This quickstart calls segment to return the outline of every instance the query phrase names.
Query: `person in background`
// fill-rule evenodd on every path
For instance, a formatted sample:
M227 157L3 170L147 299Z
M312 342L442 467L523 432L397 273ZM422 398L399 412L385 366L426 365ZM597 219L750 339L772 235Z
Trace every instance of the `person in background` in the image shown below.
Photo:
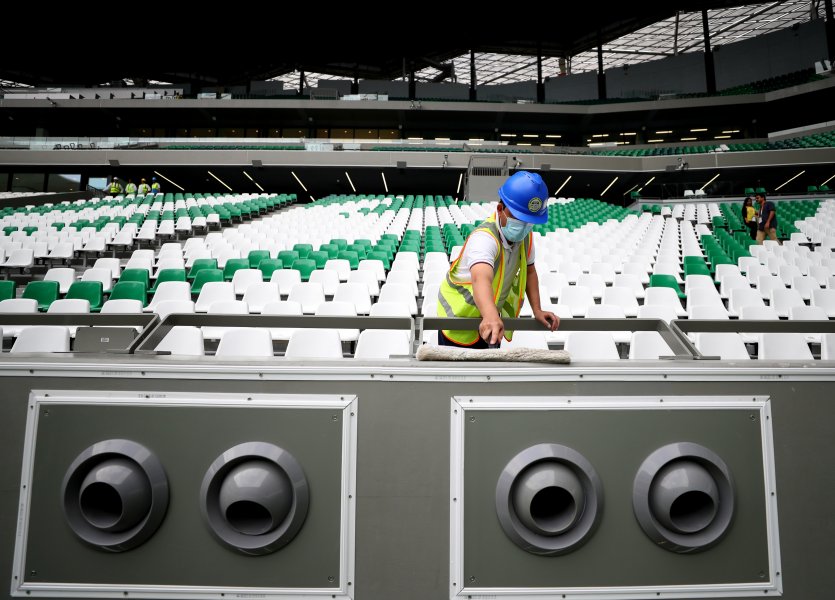
M142 178L140 184L138 188L138 194L143 195L147 195L150 191L150 186L149 186L144 178Z
M161 187L159 182L158 182L156 177L152 177L151 190L152 193L156 194L161 192Z
M753 201L751 197L747 197L744 201L742 208L742 218L745 225L748 228L751 239L756 241L757 237L757 211L753 204Z
M777 240L776 230L777 222L776 209L773 202L767 201L765 193L756 193L755 198L759 206L759 220L756 240L758 244L762 244L766 237L772 240Z
M468 237L459 257L454 261L440 287L438 296L437 315L443 317L481 317L478 330L443 330L438 333L438 345L483 349L497 346L503 337L510 340L513 333L505 330L503 318L517 318L527 293L534 318L552 332L559 326L559 319L553 312L541 310L538 275L535 266L533 226L548 221L547 199L548 195L547 187L539 174L519 170L508 178L498 191L499 201L496 212L479 225Z
M137 190L137 186L133 183L131 179L129 179L128 182L125 187L125 193L128 194L136 194Z
M122 193L122 187L117 178L113 177L108 189L110 195L117 195Z

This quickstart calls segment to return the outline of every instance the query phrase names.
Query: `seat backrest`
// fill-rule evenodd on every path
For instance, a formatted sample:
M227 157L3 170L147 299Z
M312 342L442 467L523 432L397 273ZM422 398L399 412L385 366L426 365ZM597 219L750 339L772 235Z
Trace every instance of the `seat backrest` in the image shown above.
M758 358L762 360L813 360L813 356L810 349L804 338L803 334L789 333L762 333L758 347Z
M47 313L81 314L90 313L90 302L86 299L65 299L67 298L53 301L47 310Z
M241 295L245 294L250 285L263 283L262 273L259 269L246 268L236 270L232 277L232 284L236 295Z
M397 330L379 330L369 329L361 332L355 349L354 358L359 360L388 359L393 355L408 355L410 351L409 338L409 332Z
M193 314L195 311L195 303L189 299L173 299L171 300L163 300L153 306L152 311L159 316L160 320L164 320L169 314L176 313L182 313Z
M271 358L273 354L273 348L270 330L266 328L250 327L252 328L230 328L223 333L214 356L226 358L230 357Z
M168 333L163 340L158 343L155 349L157 351L165 351L169 352L173 355L194 356L204 356L204 344L203 335L199 327L187 326L174 326Z
M309 282L320 283L322 286L326 296L333 296L339 283L339 277L336 271L324 269L316 269L310 273Z
M279 293L283 296L288 296L296 285L302 283L301 275L299 271L292 269L281 269L273 272L271 276L270 281L278 284Z
M103 314L118 313L142 313L143 307L142 301L136 299L126 298L120 299L112 299L108 300L103 304L100 312Z
M161 302L170 300L191 301L191 288L188 282L171 281L160 284L157 288L148 306L148 309L156 312L155 307Z
M338 331L333 329L300 329L293 332L290 338L285 354L285 358L292 359L328 358L333 359L342 358L342 347Z
M236 300L234 288L231 282L217 282L213 281L205 284L202 288L195 303L195 311L199 313L202 312L207 312L209 308L213 303L221 301L232 301Z
M350 283L354 282L363 283L368 287L369 295L377 297L380 289L378 275L372 269L361 269L356 271L351 271L347 281Z
M770 306L758 305L746 305L741 307L739 315L739 318L743 320L779 320L779 316L774 308Z
M730 289L729 302L729 313L733 316L739 314L742 307L747 306L764 306L764 302L760 293L755 289L743 287Z
M55 281L30 281L27 285L22 294L22 298L26 298L35 299L38 303L39 310L47 310L51 303L58 299L59 293L59 283Z
M661 356L671 356L673 353L669 346L657 331L637 331L632 333L629 351L629 359L657 359Z
M666 304L645 304L639 306L638 314L638 318L657 319L661 319L668 323L672 320L676 319L678 316L674 307Z
M103 285L101 281L81 281L72 283L65 297L68 298L80 298L87 299L90 303L91 311L98 311L103 303Z
M266 304L280 301L280 296L277 284L273 282L262 282L251 283L244 292L243 299L249 306L250 312L255 313L261 313Z
M31 298L13 298L0 301L0 313L36 313L38 310L38 300Z
M55 267L49 269L44 276L43 281L57 281L59 284L59 293L64 294L68 291L69 287L75 280L75 269L68 267Z
M666 304L675 309L677 315L682 316L686 314L682 306L676 291L668 287L650 287L645 290L645 298L644 305L655 304Z
M572 360L619 360L620 357L616 346L611 334L607 332L589 331L573 331L568 332L564 348L571 356Z
M371 307L371 303L370 296L367 284L359 282L347 282L339 284L333 298L336 301L343 301L352 302L356 308L357 314L369 314Z
M417 313L417 305L414 291L406 284L390 282L392 273L390 273L386 284L381 287L378 301L383 302L401 302L408 306L411 314L414 315Z
M30 352L69 352L70 348L70 332L68 327L62 326L30 326L22 329L15 341L10 351L11 353Z
M788 311L789 320L817 320L824 321L828 320L826 312L823 308L816 306L809 306L805 305L797 305L789 306Z
M325 301L324 289L320 283L310 282L302 282L294 285L290 291L288 299L300 303L305 314L314 314L319 305ZM334 300L338 299L335 294Z
M695 334L695 344L700 353L706 356L718 356L724 360L749 360L750 356L742 338L738 333L732 332L705 332Z
M821 360L835 360L835 333L827 333L822 335L821 344Z

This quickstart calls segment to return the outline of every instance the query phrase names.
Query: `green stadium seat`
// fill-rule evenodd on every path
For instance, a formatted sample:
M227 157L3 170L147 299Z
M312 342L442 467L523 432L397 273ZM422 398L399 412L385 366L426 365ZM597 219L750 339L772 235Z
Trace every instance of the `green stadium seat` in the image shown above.
M85 299L90 302L90 312L99 312L103 303L103 284L99 281L81 281L72 283L65 297L68 299Z
M274 271L284 268L283 263L280 259L267 258L260 261L258 268L262 273L262 276L265 281L269 281Z
M649 287L668 287L674 290L677 294L679 298L686 298L686 294L682 292L674 276L666 274L652 274L650 277Z
M16 297L16 283L11 280L0 280L0 301L7 299L12 299Z
M257 269L259 264L262 260L270 258L270 254L268 250L251 250L248 254L248 258L249 268Z
M201 258L199 259L195 259L189 272L187 275L187 279L194 280L199 272L204 269L218 269L218 264L217 259L213 258Z
M229 258L226 263L223 270L225 281L231 281L234 275L237 270L246 269L250 268L248 258Z
M135 299L142 301L143 307L147 305L147 290L143 282L137 281L122 281L121 278L113 287L110 293L108 300L127 299ZM185 282L185 277L181 280Z
M315 260L307 258L298 258L293 264L291 268L295 270L299 271L301 278L303 282L308 281L311 273L318 268Z
M150 291L155 293L159 285L167 281L186 281L186 273L185 269L162 269L159 273Z
M195 295L199 294L204 284L210 282L224 282L224 274L222 270L218 269L201 269L197 273L191 286L191 293Z
M301 257L298 252L294 250L283 250L278 252L277 258L281 260L284 268L292 268L293 263Z
M297 243L293 246L292 250L298 253L298 258L306 258L313 249L313 245L306 243Z
M27 284L21 297L29 299L35 299L38 303L38 309L41 311L46 311L53 301L57 300L59 296L59 283L56 281L32 281Z
M145 269L125 269L121 274L117 283L120 282L139 282L143 284L146 291L150 288L150 279L148 271Z

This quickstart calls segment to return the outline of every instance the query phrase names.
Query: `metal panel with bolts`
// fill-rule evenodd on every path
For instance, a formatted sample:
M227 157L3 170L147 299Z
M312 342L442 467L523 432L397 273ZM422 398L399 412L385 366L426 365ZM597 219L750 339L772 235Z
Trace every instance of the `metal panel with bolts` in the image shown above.
M770 407L765 398L563 398L467 398L452 400L451 506L452 548L451 595L487 594L501 598L536 592L588 597L708 597L779 592L779 549L776 538L776 504L770 493L774 474L771 447Z
M44 594L159 597L192 596L196 593L348 596L353 579L353 513L356 401L353 396L195 394L181 393L131 394L124 393L32 391L23 464L19 526L15 556L15 596Z

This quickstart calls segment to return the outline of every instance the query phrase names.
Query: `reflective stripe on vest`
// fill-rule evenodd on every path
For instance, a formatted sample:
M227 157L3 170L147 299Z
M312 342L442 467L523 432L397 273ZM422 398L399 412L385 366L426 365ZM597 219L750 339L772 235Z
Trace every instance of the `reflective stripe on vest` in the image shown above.
M494 274L492 283L493 299L502 318L518 317L524 298L527 274L527 257L531 254L532 234L527 237L519 253L517 265L505 265L506 253L500 237L498 226L493 215L482 223L473 233L484 231L490 234L496 241L499 251L494 268ZM452 276L466 252L466 242L458 258L454 261L440 287L438 295L437 315L443 317L481 317L473 296L472 281L453 281ZM474 345L480 338L477 330L443 330L442 334L449 339L461 345ZM500 296L505 277L509 273L514 278L507 296L499 307ZM505 330L505 338L512 340L512 331Z

